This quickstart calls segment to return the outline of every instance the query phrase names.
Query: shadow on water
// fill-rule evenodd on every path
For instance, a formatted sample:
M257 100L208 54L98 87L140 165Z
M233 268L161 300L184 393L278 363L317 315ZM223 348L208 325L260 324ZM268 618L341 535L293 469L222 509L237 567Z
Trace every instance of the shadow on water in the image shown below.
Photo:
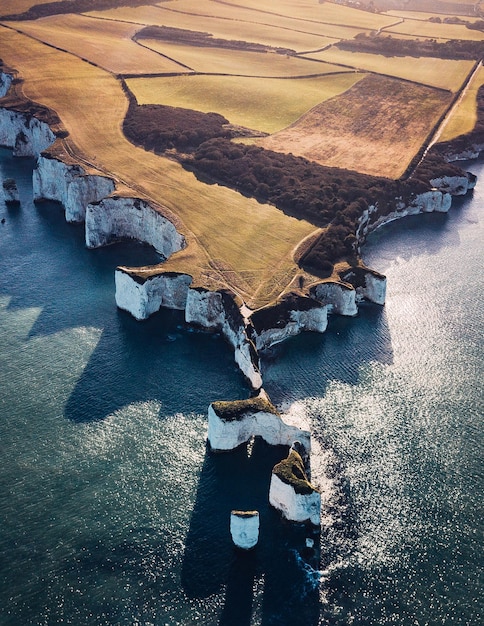
M214 454L207 449L187 537L182 568L182 587L189 598L206 598L225 589L225 601L219 624L225 626L249 626L256 606L263 625L304 624L310 626L319 622L319 594L317 581L311 579L310 573L319 569L319 550L309 551L305 548L305 537L313 537L317 546L319 541L318 532L308 526L285 523L276 511L269 506L268 497L270 478L273 466L287 455L287 448L270 446L261 440L255 439L250 456L245 445L228 454ZM234 548L230 535L230 513L232 509L247 510L258 510L260 514L260 526L259 543L253 551L245 553ZM263 587L263 599L255 602L254 591L259 582Z
M161 402L163 414L173 414L178 412L205 413L210 402L221 399L246 397L247 393L242 376L234 364L232 352L220 336L191 331L185 327L182 313L178 311L163 311L140 323L133 319L128 313L117 311L117 324L115 328L105 329L65 406L65 416L74 421L81 422L102 419L128 404L150 400Z

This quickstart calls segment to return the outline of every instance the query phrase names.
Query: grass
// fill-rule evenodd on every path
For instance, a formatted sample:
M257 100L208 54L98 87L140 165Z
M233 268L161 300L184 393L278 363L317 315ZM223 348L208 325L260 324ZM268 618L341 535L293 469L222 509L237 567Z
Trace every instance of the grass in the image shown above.
M459 102L452 112L440 136L439 141L448 141L468 132L472 131L477 120L477 92L480 86L484 84L484 68L481 67L479 71L475 76L465 93L464 97Z
M309 495L318 490L309 483L305 471L304 464L300 455L295 450L291 450L287 458L275 465L272 472L283 482L291 486L297 494L304 495Z
M269 301L263 285L271 282L274 272L297 273L297 268L292 258L292 251L302 239L313 231L314 227L306 222L287 217L274 207L256 202L226 188L202 183L178 164L135 147L124 138L121 127L127 108L127 101L119 83L108 73L74 57L43 45L11 30L0 27L0 46L5 63L17 69L25 80L22 87L26 96L55 110L70 133L66 141L68 150L74 153L80 160L94 165L100 171L115 178L121 190L144 198L161 207L164 213L170 216L189 241L188 248L176 255L164 266L166 270L192 273L195 283L214 288L231 287L251 306L261 306ZM254 277L253 283L239 279L240 271Z
M280 414L270 401L262 397L256 397L247 399L234 401L217 401L212 403L212 407L218 417L224 421L238 421L244 418L249 413L254 413L261 412L270 413L276 415Z
M328 43L328 37L334 40L354 37L357 32L361 32L366 29L357 30L341 26L309 24L307 26L297 21L280 18L273 19L269 16L258 17L256 21L243 21L235 9L232 13L232 19L224 19L217 17L207 17L194 14L178 13L167 9L163 2L158 9L154 7L124 8L101 12L93 12L88 15L117 20L124 20L134 23L146 25L162 25L190 30L208 32L217 37L259 43L270 46L288 48L300 52L310 50L319 49Z
M270 133L280 130L291 124L316 104L333 97L345 91L361 78L361 74L349 73L339 75L306 79L267 79L209 76L197 76L131 79L126 82L140 104L164 104L203 111L220 113L232 123ZM294 99L294 93L298 93L298 97Z
M369 174L396 178L402 174L450 102L450 94L434 89L379 76L370 75L339 97L325 102L316 107L291 127L269 137L257 140L257 144L276 151L288 152L311 159L325 165L350 169Z
M307 54L308 58L315 58L331 63L339 63L364 70L388 75L426 85L452 91L458 90L473 67L473 61L466 61L446 60L429 57L416 58L412 57L388 57L366 53L354 53L333 47L320 53Z
M127 23L92 19L80 15L66 14L25 22L11 22L12 26L29 35L86 59L107 70L116 73L129 73L134 74L150 72L157 73L183 72L187 70L179 65L163 57L140 46L130 39L140 26Z
M163 42L153 39L142 39L141 43L151 49L166 55L198 72L207 73L224 73L232 75L273 77L288 77L337 72L345 69L329 64L316 64L306 59L269 52L264 53L212 47L201 47Z

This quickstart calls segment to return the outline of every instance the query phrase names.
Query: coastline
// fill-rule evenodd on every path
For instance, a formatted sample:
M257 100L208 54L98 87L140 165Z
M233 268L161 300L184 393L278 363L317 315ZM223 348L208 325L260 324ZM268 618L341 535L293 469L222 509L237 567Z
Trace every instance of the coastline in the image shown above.
M259 354L275 344L306 330L320 333L326 331L328 314L355 316L358 311L358 303L365 299L383 306L385 301L386 277L368 268L357 266L343 272L341 281L323 280L312 283L308 295L296 292L287 294L274 305L251 312L236 294L228 290L214 290L192 285L191 275L150 269L119 267L116 272L116 304L140 321L162 308L184 310L187 324L213 332L220 332L233 348L235 361L248 381L253 392L264 393ZM34 113L0 108L0 143L12 148L15 156L31 156L39 160L33 179L35 200L50 199L64 204L67 221L85 222L87 247L94 248L125 239L134 239L150 245L165 258L184 249L185 242L172 223L141 198L117 196L114 181L108 177L87 172L82 166L44 152L55 142L56 136L47 122L38 119ZM438 183L440 188L418 195L408 207L400 198L395 198L395 211L383 216L377 216L378 206L370 207L360 218L356 235L358 249L364 242L368 234L387 223L406 216L429 212L447 212L451 206L451 195L462 195L474 186L475 182L471 175L464 175L455 180L443 176ZM12 81L3 73L0 82L6 95ZM258 433L250 431L249 438Z

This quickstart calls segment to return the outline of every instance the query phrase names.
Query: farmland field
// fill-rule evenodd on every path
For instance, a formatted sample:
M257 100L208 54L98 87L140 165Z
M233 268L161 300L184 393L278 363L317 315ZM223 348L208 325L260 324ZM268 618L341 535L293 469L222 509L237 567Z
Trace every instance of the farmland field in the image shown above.
M292 257L299 243L316 229L307 222L287 217L280 210L221 186L204 184L177 162L132 145L121 132L128 103L118 75L130 75L126 83L140 104L158 104L223 114L231 123L271 135L255 142L280 152L292 152L323 164L391 177L399 177L418 150L472 69L473 61L450 61L428 58L388 58L378 55L349 53L332 47L330 43L381 28L397 29L395 16L364 12L327 2L320 4L307 0L296 3L247 0L225 2L178 0L148 6L128 7L84 14L64 14L31 21L18 21L0 29L1 57L24 77L23 94L57 112L69 134L60 147L84 163L114 178L120 192L141 195L173 220L190 244L164 267L192 273L200 285L232 287L252 306L267 304L285 289L299 270ZM233 49L190 45L190 35L180 43L158 39L131 39L145 26L153 25L208 33L217 38L296 50L300 56ZM443 37L456 28L462 36L482 38L480 33L459 27L412 20L404 22L414 37L419 29L438 29ZM474 106L473 84L462 104L468 117Z
M139 104L161 104L199 110L205 112L216 112L225 116L230 122L268 133L273 133L291 124L315 105L345 91L362 78L363 74L347 73L333 76L305 79L263 79L232 77L208 76L170 77L130 79L126 82L135 95ZM299 98L293 98L296 91Z
M296 3L290 0L282 0L275 3L270 0L228 0L225 4L236 8L243 6L261 14L282 15L300 20L306 20L316 23L339 24L357 28L375 30L392 23L393 19L386 16L359 10L327 2L320 4L311 0L300 0ZM191 7L196 8L198 4L197 0L182 0L181 4L177 2L177 7L181 5L188 11ZM210 2L211 6L215 6L216 2Z
M444 39L484 40L484 32L476 30L470 30L463 25L459 25L442 23L434 23L426 21L412 20L406 20L402 23L384 30L386 34L405 34L417 37Z
M174 62L144 48L135 43L131 38L140 27L136 25L120 22L95 20L79 15L67 14L30 21L14 22L10 23L17 29L33 37L84 58L111 72L118 73L145 73L147 68L154 73L183 72L187 70ZM90 45L85 45L88 40Z
M333 47L322 52L308 54L307 57L323 60L330 63L340 63L347 66L392 76L438 88L456 91L462 84L473 67L473 61L460 61L439 59L430 57L388 57L366 53L354 53Z
M2 0L0 4L0 15L9 15L14 14L21 13L28 10L33 6L37 5L46 4L53 0Z
M92 12L87 15L142 24L163 25L167 26L211 33L216 37L246 41L276 47L282 47L292 49L298 52L319 49L327 44L328 36L334 40L352 38L359 32L368 32L368 29L357 29L349 28L343 25L314 24L310 23L306 24L293 20L288 22L287 18L262 19L257 22L240 20L237 10L233 19L221 19L217 17L206 17L195 14L177 13L160 5L160 8L151 7L123 8L102 12ZM280 19L284 24L279 26Z
M291 127L272 136L257 141L258 145L277 151L291 152L326 165L358 170L370 174L396 178L401 176L427 135L431 127L435 124L450 102L450 95L444 92L383 77L368 76L338 98L334 98L316 107Z
M463 97L453 111L440 136L440 141L448 141L472 130L477 120L476 108L477 96L477 92L480 86L484 84L484 68L481 67L479 71L474 77Z
M265 53L213 47L201 47L164 42L154 39L141 39L142 44L183 64L198 72L207 73L225 73L230 75L251 76L282 77L304 76L316 74L325 74L349 71L344 68L329 64L318 64L303 58L283 55L272 52Z

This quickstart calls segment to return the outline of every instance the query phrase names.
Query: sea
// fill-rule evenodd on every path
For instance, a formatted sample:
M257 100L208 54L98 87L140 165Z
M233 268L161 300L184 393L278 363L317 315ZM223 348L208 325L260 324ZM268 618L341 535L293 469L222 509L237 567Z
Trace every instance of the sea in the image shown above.
M313 437L313 478L323 491L322 529L287 523L267 503L271 469L288 451L257 440L229 454L212 454L206 444L208 406L212 401L248 398L251 393L222 337L187 328L179 311L163 311L140 323L115 307L114 267L159 262L154 250L134 243L87 251L81 225L66 224L61 205L52 202L32 203L32 161L0 152L0 178L14 177L20 189L20 207L0 203L0 626L137 626L214 625L227 626L476 626L483 623L482 533L483 529L483 298L484 182L465 198L455 200L450 213L421 215L391 223L372 234L364 248L365 262L388 276L387 305L362 305L357 318L332 317L326 334L306 333L273 347L262 359L264 386L274 403L294 419L309 422ZM232 545L228 526L231 509L259 509L261 522L259 544L252 552L240 553ZM464 164L484 181L484 162Z

